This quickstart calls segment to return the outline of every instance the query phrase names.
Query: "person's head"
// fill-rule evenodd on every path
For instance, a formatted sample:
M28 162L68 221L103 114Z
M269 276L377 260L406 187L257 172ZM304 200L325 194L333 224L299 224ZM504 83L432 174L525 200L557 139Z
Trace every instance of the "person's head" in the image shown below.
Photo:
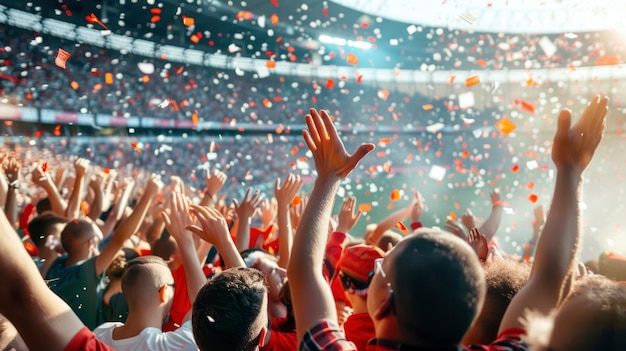
M368 289L375 270L375 260L384 258L385 254L383 251L376 247L368 245L357 245L346 248L338 263L338 277L340 280L343 288L351 302L357 297L366 298Z
M268 310L271 318L284 318L287 313L286 307L282 302L280 298L280 292L287 279L287 274L285 269L279 266L277 258L264 250L256 248L249 248L240 253L247 267L257 269L265 275L265 279L268 292Z
M122 248L117 254L111 263L106 270L106 275L109 279L111 281L121 280L122 276L127 265L128 261L135 259L139 256L134 250L127 248Z
M171 270L174 270L182 264L182 258L179 254L178 246L174 238L169 235L162 235L160 238L153 242L151 246L152 255L160 257L166 261Z
M466 242L449 233L422 227L400 242L381 262L370 284L367 301L368 311L375 325L377 337L390 338L407 345L429 344L435 347L458 345L473 322L483 303L486 289L483 269L475 253ZM395 333L392 335L381 335L381 333Z
M560 307L553 321L553 328L550 333L549 327L543 330L535 331L531 326L541 324L529 318L529 341L535 350L568 351L596 350L611 351L623 350L626 343L626 285L613 281L601 276L591 276L582 279L575 284L573 290ZM541 332L550 335L549 339L541 337ZM541 344L542 339L549 340L547 345Z
M51 203L48 197L47 197L40 199L37 203L35 208L36 208L37 213L41 215L48 211L51 211Z
M498 334L499 327L505 312L512 299L528 280L531 265L507 259L497 259L484 266L487 290L485 300L482 308L475 322L464 337L462 345L479 344L487 344L495 340Z
M32 219L28 224L28 231L34 244L40 249L48 247L54 250L61 250L61 234L66 224L66 220L50 212L46 212Z
M153 256L143 256L128 261L123 273L121 285L129 307L129 314L144 309L152 309L161 310L162 320L168 315L174 293L174 279L165 261L159 257Z
M381 237L377 243L377 247L386 252L388 251L400 242L403 238L404 237L400 234L392 231L386 231Z
M193 305L192 314L192 321L194 338L199 349L203 351L248 351L256 348L268 325L267 304L267 290L264 276L259 270L248 268L233 268L220 273L206 283L199 292Z
M63 248L70 257L74 256L85 259L97 252L97 235L93 223L86 220L76 219L68 222L63 229L61 233L61 243Z

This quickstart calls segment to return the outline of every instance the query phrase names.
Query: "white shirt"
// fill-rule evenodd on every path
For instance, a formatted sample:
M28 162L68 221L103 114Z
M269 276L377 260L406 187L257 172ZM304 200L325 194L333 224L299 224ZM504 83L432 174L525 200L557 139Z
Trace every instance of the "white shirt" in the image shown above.
M172 350L189 351L197 351L198 349L194 341L191 321L187 321L177 330L170 332L162 332L160 329L151 327L144 329L136 336L124 339L114 340L112 335L115 328L124 324L117 322L110 322L102 324L93 331L97 338L118 351L132 351L137 350L154 351L168 351Z

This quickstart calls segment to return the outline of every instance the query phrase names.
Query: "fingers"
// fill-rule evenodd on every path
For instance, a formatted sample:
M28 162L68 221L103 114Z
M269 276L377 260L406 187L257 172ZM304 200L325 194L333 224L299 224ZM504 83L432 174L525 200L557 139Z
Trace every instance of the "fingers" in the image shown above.
M317 132L321 140L328 140L330 137L328 126L330 126L334 132L334 126L332 126L332 122L327 112L323 109L320 114L314 109L310 109L310 113Z

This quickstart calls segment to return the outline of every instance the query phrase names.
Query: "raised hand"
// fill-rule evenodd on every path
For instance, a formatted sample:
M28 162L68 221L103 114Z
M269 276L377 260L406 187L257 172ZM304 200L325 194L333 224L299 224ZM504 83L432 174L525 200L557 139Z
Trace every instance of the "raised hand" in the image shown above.
M160 213L162 219L168 231L177 242L180 242L185 239L186 228L191 224L191 218L190 220L188 201L184 194L177 192L171 192L169 195L168 208Z
M250 194L251 188L248 188L244 197L240 205L236 199L233 199L233 203L235 207L235 211L240 221L242 220L246 220L249 222L250 218L254 216L256 213L260 204L263 199L263 197L259 190L256 190L251 196Z
M472 209L467 209L465 213L461 216L461 220L463 224L466 228L469 231L475 228L476 228L474 216L471 210Z
M337 226L336 231L347 234L356 224L361 215L362 211L360 210L355 212L356 198L352 196L345 198L341 209L339 213Z
M348 154L328 113L323 109L319 114L315 109L311 109L310 114L306 116L307 130L303 130L302 134L306 143L313 155L316 170L319 178L341 179L346 177L358 164L361 159L367 154L374 149L374 144L363 144L358 148L354 154Z
M32 173L32 181L37 185L41 186L46 183L49 179L48 180L48 175L44 172L41 164L37 164L33 170Z
M189 225L185 228L194 233L204 240L214 245L218 248L225 243L232 242L226 220L218 210L211 207L207 207L192 205L190 207L192 214L196 216L196 222L200 225Z
M301 199L300 203L290 208L290 218L292 226L294 230L299 226L301 218L305 208L306 208L308 201L308 196L301 196L300 199Z
M145 191L151 195L157 195L164 185L161 179L160 175L155 174L151 174L146 186Z
M282 187L280 183L280 179L276 179L274 191L276 199L279 205L289 206L295 197L299 192L301 188L303 183L299 175L295 175L290 173L285 180Z
M270 226L274 221L276 219L278 207L277 200L274 198L270 199L264 198L261 202L258 209L259 217L263 223L263 226L266 228Z
M224 185L227 179L226 173L220 171L216 169L212 171L207 169L205 177L206 187L205 192L213 197L220 191Z
M76 158L74 162L75 169L76 173L76 177L84 177L88 170L89 169L90 161L86 159L82 158Z
M533 229L538 233L543 225L545 224L545 217L543 208L540 204L540 206L535 207L534 212Z
M413 201L411 204L411 223L415 223L420 222L422 214L423 214L424 206L424 201L423 197L420 192L415 192Z
M5 174L9 183L10 184L15 182L18 180L20 167L18 162L16 158L12 157L10 157L3 163L2 168L3 166L3 171Z
M174 175L170 177L170 192L173 192L184 193L185 191L184 183L182 179L178 176Z
M605 117L607 113L608 97L595 96L583 112L579 121L571 127L571 112L568 110L562 110L558 118L558 124L557 131L555 135L552 150L552 159L558 169L570 169L576 172L580 175L590 162L595 151L602 138L605 125Z
M499 189L494 189L494 190L490 192L490 197L492 205L492 207L501 206L503 205L503 201L502 203L500 192Z
M484 236L480 234L477 228L472 228L469 233L467 240L468 243L476 253L481 262L484 262L487 258L489 251L487 240Z
M445 225L445 230L455 235L463 240L466 240L466 236L465 232L460 224L456 221L448 217L446 220Z

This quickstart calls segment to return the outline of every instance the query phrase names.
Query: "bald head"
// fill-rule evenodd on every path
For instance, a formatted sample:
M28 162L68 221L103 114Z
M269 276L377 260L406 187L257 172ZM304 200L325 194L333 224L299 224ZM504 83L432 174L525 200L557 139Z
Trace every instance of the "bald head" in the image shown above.
M165 285L173 284L173 277L165 261L159 257L153 256L142 256L129 261L122 276L122 288L130 308L139 307L144 307L146 303L152 299L158 298L158 290Z
M95 234L94 228L92 223L88 221L79 219L80 220L73 220L67 223L61 233L61 242L64 249L70 254L74 252L73 248L78 244L81 244L93 238Z
M390 252L385 260L389 260L390 270L387 274L395 296L396 315L401 334L414 334L421 339L443 344L458 344L471 325L483 303L486 290L484 272L476 255L469 245L452 234L426 229L422 229L403 240Z

